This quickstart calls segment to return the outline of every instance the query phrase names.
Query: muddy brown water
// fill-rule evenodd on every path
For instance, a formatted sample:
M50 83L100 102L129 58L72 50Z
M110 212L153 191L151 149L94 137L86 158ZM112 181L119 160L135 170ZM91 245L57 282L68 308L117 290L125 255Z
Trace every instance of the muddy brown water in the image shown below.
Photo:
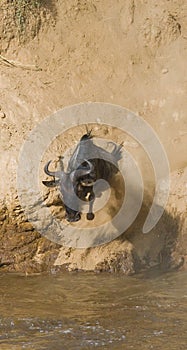
M26 276L15 274L0 274L0 349L14 350L23 349L75 350L84 349L136 349L140 350L151 349L178 350L187 348L187 272L177 272L161 275L157 270L150 274L133 277L128 277L121 275L82 273L66 273L62 275L44 275Z

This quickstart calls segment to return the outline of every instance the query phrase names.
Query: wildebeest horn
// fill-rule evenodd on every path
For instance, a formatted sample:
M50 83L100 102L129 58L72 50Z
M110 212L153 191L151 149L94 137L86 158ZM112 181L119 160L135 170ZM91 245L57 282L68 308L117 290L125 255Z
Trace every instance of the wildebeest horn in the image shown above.
M53 172L49 170L49 165L51 162L51 160L49 161L48 162L44 167L44 170L47 175L55 177L59 177L60 178L62 174L63 173L59 171Z

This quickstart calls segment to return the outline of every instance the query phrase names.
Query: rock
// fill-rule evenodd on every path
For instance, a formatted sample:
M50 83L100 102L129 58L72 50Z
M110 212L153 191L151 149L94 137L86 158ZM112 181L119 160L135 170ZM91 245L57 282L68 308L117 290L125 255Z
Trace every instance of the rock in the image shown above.
M168 73L168 69L167 68L163 68L165 69L162 69L162 74L167 74Z
M0 109L0 118L2 119L6 118L6 114L2 111Z

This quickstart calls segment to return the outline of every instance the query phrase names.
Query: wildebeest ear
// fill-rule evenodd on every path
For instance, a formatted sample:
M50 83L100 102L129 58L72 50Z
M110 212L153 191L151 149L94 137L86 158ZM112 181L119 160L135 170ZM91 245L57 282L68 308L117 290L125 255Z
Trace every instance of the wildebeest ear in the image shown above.
M58 181L52 180L50 181L42 181L43 184L47 187L56 187L57 186L59 181L57 180Z

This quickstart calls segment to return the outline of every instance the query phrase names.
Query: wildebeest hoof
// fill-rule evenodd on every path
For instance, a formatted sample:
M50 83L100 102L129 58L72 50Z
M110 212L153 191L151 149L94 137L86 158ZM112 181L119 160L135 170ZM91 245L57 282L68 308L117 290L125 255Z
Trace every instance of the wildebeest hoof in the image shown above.
M76 222L80 220L81 218L80 214L79 213L73 216L70 216L66 215L66 220L69 222Z
M80 220L80 218L76 217L74 218L67 218L65 219L69 222L76 222Z
M87 220L93 220L95 216L93 213L87 213Z

